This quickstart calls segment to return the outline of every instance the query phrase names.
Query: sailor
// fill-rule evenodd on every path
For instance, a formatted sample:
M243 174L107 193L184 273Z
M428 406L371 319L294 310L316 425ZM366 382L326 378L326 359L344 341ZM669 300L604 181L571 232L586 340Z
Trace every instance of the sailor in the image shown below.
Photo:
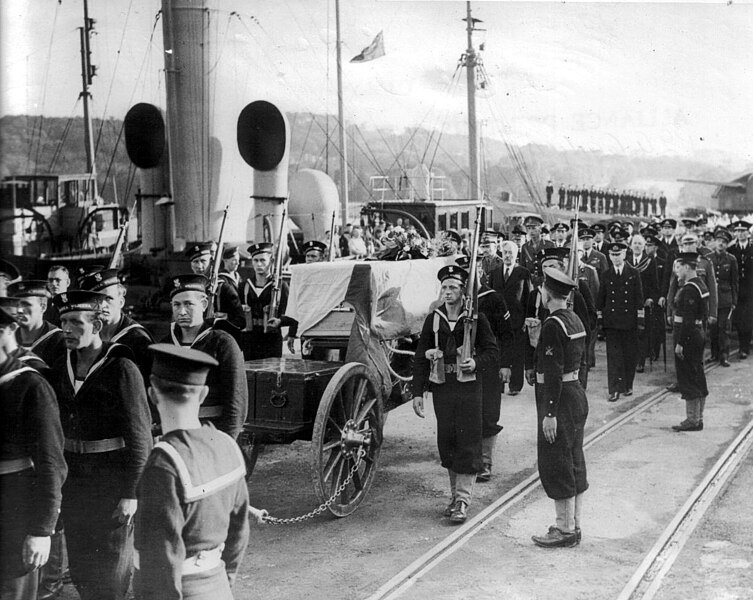
M645 362L652 352L650 335L652 331L651 326L653 318L653 308L659 297L660 293L656 261L645 252L646 246L646 239L640 234L635 234L631 240L630 255L628 262L639 272L644 299L644 307L639 312L639 319L638 338L639 350L636 372L641 373L645 372Z
M717 312L717 321L710 325L711 361L718 360L722 367L729 367L731 363L728 362L730 342L729 333L731 326L731 318L738 301L739 277L737 259L726 250L732 239L732 235L724 228L720 228L714 235L714 240L712 244L713 252L706 256L713 266L716 280L718 301Z
M552 197L554 192L554 188L552 184L551 180L549 180L545 188L546 199L546 203L547 207L551 206Z
M535 272L538 254L542 249L550 247L554 247L554 243L550 241L542 239L542 226L544 222L540 216L536 215L528 215L524 221L524 226L528 234L528 240L525 242L520 250L520 257L519 264L531 273ZM536 285L541 282L535 281L533 283Z
M481 283L478 290L478 312L484 314L488 320L499 350L499 362L497 367L480 373L482 385L482 459L483 467L476 477L476 482L489 482L492 476L493 458L497 437L503 428L498 422L500 418L502 385L510 381L514 350L513 335L510 320L511 316L502 293L496 291ZM455 261L462 268L467 269L469 261L468 257L461 257ZM481 257L477 256L477 266Z
M254 274L246 281L241 294L242 301L246 315L246 327L241 336L241 346L246 360L274 357L281 357L283 337L281 327L290 326L288 335L294 338L296 333L296 322L285 315L288 298L288 285L283 281L278 282L281 287L278 314L283 316L268 315L274 284L274 276L272 272L272 243L262 242L251 246L247 250L251 257Z
M499 358L495 339L486 317L479 312L473 356L461 362L460 355L463 344L465 320L472 317L465 314L463 303L464 291L469 274L457 265L447 265L438 271L441 288L440 295L443 303L425 318L415 355L412 384L413 408L418 417L424 418L424 396L431 392L437 420L437 442L442 466L448 470L452 500L443 513L455 524L465 523L477 474L482 471L482 386L480 377L475 377L470 381L458 381L458 371L468 375L497 368ZM437 380L430 380L431 362L442 368L435 368Z
M16 317L3 304L0 308L0 396L3 400L0 404L0 489L2 493L2 509L0 513L0 595L3 599L36 600L39 570L47 561L50 551L51 539L59 515L62 495L61 489L67 473L67 466L63 454L63 437L58 408L53 389L41 375L28 364L9 356L6 347L15 344Z
M564 184L560 184L559 188L558 189L558 209L563 210L565 205L566 191Z
M658 199L659 209L659 213L663 218L666 214L667 200L667 198L662 190Z
M122 274L116 269L107 269L95 272L78 279L80 289L102 293L104 298L98 314L102 324L100 335L102 341L122 344L130 349L146 384L148 380L150 365L150 358L147 348L154 341L151 333L144 327L128 316L123 313L127 291L123 281Z
M686 401L686 419L672 428L676 431L699 431L703 429L703 414L708 393L705 374L703 367L704 337L704 324L708 315L709 305L709 293L704 281L696 273L699 256L697 252L680 252L674 264L674 270L680 287L674 300L673 321L673 332L676 374L682 398Z
M0 258L0 297L4 297L7 296L7 287L20 278L20 273L16 267L12 263Z
M505 241L502 245L502 256L503 264L490 273L488 287L502 295L510 314L510 325L513 335L513 355L512 370L507 392L511 396L517 395L522 389L524 381L524 359L526 338L524 330L525 314L529 296L532 286L531 281L532 277L530 272L521 265L516 264L517 252L517 247L513 242Z
M625 262L627 246L620 242L613 242L608 247L611 266L603 275L596 305L598 310L602 312L603 328L606 339L608 382L608 401L613 402L619 399L620 395L631 396L633 392L633 383L637 362L637 349L638 311L642 309L644 302L640 274L635 268Z
M214 301L214 313L219 313L226 321L239 330L245 326L245 319L242 307L237 291L232 286L227 284L220 277ZM186 251L186 255L189 257L192 273L204 276L211 282L212 273L212 257L217 245L213 242L204 242L191 245Z
M20 346L32 352L41 358L46 364L51 365L60 357L65 354L66 347L63 332L59 328L44 320L43 316L46 310L50 295L47 289L47 282L42 280L22 280L10 285L8 289L8 296L18 299L18 317L19 327L16 334Z
M137 490L139 510L136 516L135 541L137 569L134 586L139 600L164 600L184 598L199 600L223 600L232 598L231 589L248 543L249 531L249 509L244 460L234 439L199 419L200 405L209 392L205 381L210 370L219 366L216 360L204 352L168 344L156 344L149 347L153 355L153 367L150 378L149 397L160 413L163 435L150 454ZM266 513L253 509L255 517L260 518Z
M503 264L503 259L497 253L500 234L496 231L492 230L487 230L482 232L479 241L479 254L481 258L480 268L481 282L488 286L489 282L489 277L492 271Z
M213 423L217 429L236 439L240 434L248 412L248 388L243 361L243 356L238 345L229 333L215 328L212 321L203 317L208 301L206 290L209 281L202 275L180 275L173 278L173 288L171 292L171 302L173 322L170 327L170 333L162 342L188 347L207 353L219 362L219 366L211 368L206 383L209 389L208 395L202 404L199 415L202 420L207 420Z
M49 370L49 366L37 355L19 345L15 333L18 328L18 309L19 301L17 298L5 297L0 297L0 307L13 317L13 322L10 326L13 330L14 336L7 336L5 340L5 351L8 356L17 360L34 369L47 378Z
M47 283L47 287L50 293L50 298L69 289L71 282L69 270L64 265L53 265L48 269ZM48 302L47 310L44 315L44 319L59 328L60 323L60 319L54 306L51 302Z
M56 296L53 300L60 314L67 352L52 365L50 379L58 400L65 439L65 458L69 468L69 475L63 489L62 518L65 523L66 540L72 580L82 600L122 599L128 590L132 571L133 517L137 510L136 485L152 445L150 418L143 379L128 348L120 344L102 341L100 334L103 325L97 314L105 296L97 292L73 290Z
M731 226L737 239L729 248L729 252L736 258L738 265L739 282L738 303L733 315L733 324L737 331L739 344L739 358L745 361L750 351L751 339L753 335L753 245L749 241L751 224L743 220L734 222Z
M583 356L583 362L579 368L579 379L583 388L586 389L588 380L588 348L596 326L596 318L595 301L591 296L586 282L579 279L576 283L577 287L572 294L572 298L568 300L568 304L583 323L586 333L586 352ZM539 258L539 269L543 276L544 270L554 268L566 274L569 261L569 250L565 248L550 248L543 251ZM533 318L533 325L540 325L547 317L549 313L542 301L540 286L529 296L526 311L526 323L530 324ZM525 369L526 381L531 385L535 385L536 351L535 335L526 326L527 342L525 348Z
M305 263L307 264L321 262L325 262L325 255L327 251L327 246L322 242L314 240L310 240L301 245L301 251L304 256Z
M581 538L580 518L583 494L588 488L585 459L583 451L584 428L588 413L588 401L578 378L578 371L586 351L585 346L586 333L583 323L573 311L567 308L567 297L576 287L576 283L557 269L547 268L541 293L543 303L550 315L543 321L536 351L536 396L538 428L537 441L538 466L542 485L548 497L554 500L556 520L545 535L531 537L535 544L544 547L570 547L579 543Z
M708 319L710 324L714 324L717 318L718 304L718 295L714 270L712 263L705 257L699 254L697 262L697 275L703 280L709 295L708 303L709 307ZM683 252L694 252L698 253L698 237L694 232L690 231L683 234L680 245ZM668 318L670 318L674 304L674 297L676 293L678 284L676 273L673 272L670 278L669 286L667 296Z
M242 255L238 246L228 246L224 248L222 255L222 267L219 273L219 277L227 284L234 288L236 295L238 295L242 284L242 278L238 270L240 266L241 259L246 257L245 253Z

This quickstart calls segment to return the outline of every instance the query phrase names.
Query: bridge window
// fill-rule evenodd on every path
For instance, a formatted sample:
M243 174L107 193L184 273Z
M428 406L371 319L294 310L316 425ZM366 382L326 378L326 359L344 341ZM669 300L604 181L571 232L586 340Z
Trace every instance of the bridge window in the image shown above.
M462 213L461 214L461 228L469 229L470 227L470 221L469 212L464 212Z
M450 214L450 228L453 229L458 229L458 214L459 213L455 212Z
M440 231L444 231L447 230L447 215L445 214L439 214L438 217L438 227Z

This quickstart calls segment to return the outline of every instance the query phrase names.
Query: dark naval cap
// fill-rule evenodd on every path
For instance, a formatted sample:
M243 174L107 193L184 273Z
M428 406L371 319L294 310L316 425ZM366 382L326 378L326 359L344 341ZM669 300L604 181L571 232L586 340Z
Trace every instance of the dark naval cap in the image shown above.
M726 243L730 243L732 240L732 234L727 230L722 228L713 233L716 239L723 239Z
M215 243L210 241L208 242L202 242L193 244L186 249L186 254L191 261L203 256L211 256L214 244Z
M564 247L551 247L545 248L539 252L538 257L539 263L550 259L563 260L569 256L570 252L570 248Z
M480 240L480 244L496 244L500 236L500 233L494 230L486 230L481 233Z
M565 232L570 230L570 227L567 223L559 221L551 228L551 231L565 231Z
M468 272L464 269L457 265L448 265L440 269L437 276L440 282L443 282L447 279L452 278L458 280L461 284L465 284L468 278Z
M524 220L524 226L535 225L543 225L544 221L543 218L538 215L527 215Z
M247 251L252 258L257 255L263 253L271 254L273 249L273 244L268 242L259 242L261 243L254 244L248 247Z
M49 298L51 295L47 288L47 281L41 280L22 280L8 286L7 295L15 298L32 297L40 297Z
M699 257L699 252L681 252L677 254L676 259L679 263L691 266L692 267L696 267L698 263Z
M100 291L114 284L122 283L122 279L117 269L105 269L82 276L78 280L78 285L80 289L94 291Z
M4 276L10 281L14 281L20 277L20 273L18 269L11 263L3 259L0 259L0 275Z
M323 254L327 251L327 246L322 242L314 240L310 240L301 245L301 250L304 255L310 252L315 251Z
M596 235L593 229L586 227L583 228L578 230L578 235L579 239L585 239L592 238Z
M606 225L603 223L596 223L590 228L596 233L605 233L606 231Z
M76 311L95 311L99 310L100 303L107 298L105 295L98 292L87 290L71 290L54 296L52 300L53 305L57 308L60 315Z
M663 228L668 227L674 229L676 229L677 225L677 221L675 219L667 218L663 220L662 220L659 226Z
M193 349L165 343L151 344L148 349L152 352L153 360L151 374L163 380L188 385L204 385L210 368L218 366L219 362L206 353Z
M249 256L237 246L233 245L229 246L225 246L222 253L222 259L229 259L237 254L241 258L246 258Z
M206 293L209 281L204 275L184 274L172 277L172 287L170 293L171 300L176 294L189 291Z
M19 303L17 298L5 297L0 297L0 325L5 326L17 322L18 306Z
M563 295L567 295L576 288L575 282L564 273L556 268L547 267L543 269L544 277L544 286L553 292Z

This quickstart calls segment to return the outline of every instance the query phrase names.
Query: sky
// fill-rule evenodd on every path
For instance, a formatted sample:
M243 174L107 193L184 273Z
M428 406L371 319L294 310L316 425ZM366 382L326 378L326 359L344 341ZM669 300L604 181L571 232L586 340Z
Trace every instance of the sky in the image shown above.
M482 60L491 85L478 93L477 108L483 135L516 143L545 143L561 149L579 149L644 156L679 156L697 158L737 171L753 164L753 118L753 4L749 2L670 3L528 2L477 1L472 4L473 16L483 21L474 35L474 45L483 44ZM460 55L466 49L465 1L341 0L345 120L363 127L400 131L420 126L463 134L467 119L465 73L454 76ZM216 7L212 21L221 41L214 51L217 102L233 110L255 99L268 99L285 111L337 114L334 0L213 0ZM27 114L66 117L82 113L77 101L81 86L79 36L83 10L81 0L2 0L0 7L1 114ZM92 87L94 117L123 118L129 107L144 100L164 107L162 24L154 21L161 4L156 0L90 0L89 15L97 21L91 51L99 72ZM366 63L346 62L368 45L380 30L384 32L386 56Z

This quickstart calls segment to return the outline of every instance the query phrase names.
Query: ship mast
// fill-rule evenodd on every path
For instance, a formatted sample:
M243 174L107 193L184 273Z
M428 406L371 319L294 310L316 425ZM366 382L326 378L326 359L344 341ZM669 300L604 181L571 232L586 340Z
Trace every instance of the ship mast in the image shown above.
M91 177L95 200L98 196L97 179L92 121L89 109L89 102L91 95L89 88L96 73L96 68L90 61L91 55L90 42L95 20L88 17L88 0L83 0L84 16L84 26L79 28L80 34L81 56L82 90L80 97L83 101L85 145L87 164L87 170Z
M339 0L335 0L336 18L336 51L337 73L338 105L339 138L340 150L340 192L342 216L342 223L343 229L346 224L348 217L348 181L346 143L346 136L343 101L342 70L342 46L340 16L340 4ZM330 235L334 235L333 231Z
M468 129L470 184L470 199L478 202L481 197L480 185L481 181L480 168L478 157L479 151L478 143L475 96L475 69L478 57L473 46L472 34L475 29L474 24L482 21L473 19L471 15L471 2L467 1L467 16L463 19L466 23L467 39L468 46L464 58L464 64L467 74Z

